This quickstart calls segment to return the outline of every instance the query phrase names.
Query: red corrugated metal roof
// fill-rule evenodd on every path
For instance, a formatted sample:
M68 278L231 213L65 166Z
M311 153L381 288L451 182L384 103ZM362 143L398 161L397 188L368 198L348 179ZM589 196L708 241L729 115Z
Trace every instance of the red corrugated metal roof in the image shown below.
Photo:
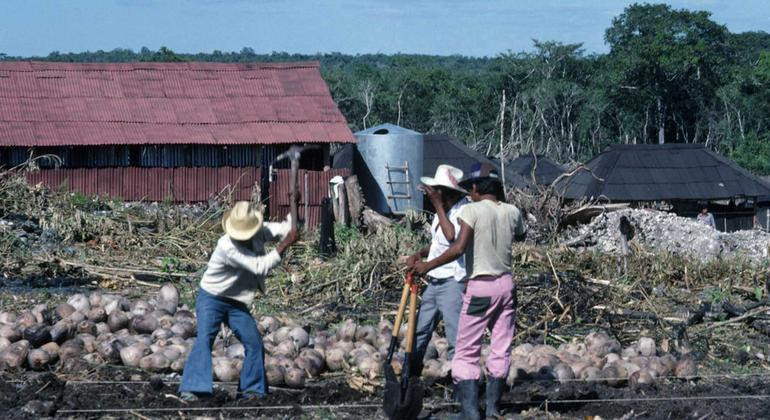
M241 64L196 62L190 63L67 63L45 62L0 62L0 142L0 146L106 145L125 144L262 144L354 142L354 138L320 74L318 62Z

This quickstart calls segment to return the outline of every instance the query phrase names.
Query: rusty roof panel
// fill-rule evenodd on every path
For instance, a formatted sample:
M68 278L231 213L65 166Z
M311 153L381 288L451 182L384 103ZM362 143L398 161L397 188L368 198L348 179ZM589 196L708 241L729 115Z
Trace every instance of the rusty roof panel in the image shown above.
M355 142L353 137L320 75L317 62L245 64L217 63L88 63L0 62L0 146L22 145L27 146L59 145L219 143L232 144L242 141L252 144L270 144L308 141L321 142Z
M0 146L39 146L129 144L282 144L298 142L324 143L330 141L344 142L349 129L340 126L336 123L322 122L307 123L297 122L266 122L226 124L155 123L107 122L80 122L64 121L26 122L10 121L1 124L0 137ZM71 138L78 138L76 142Z

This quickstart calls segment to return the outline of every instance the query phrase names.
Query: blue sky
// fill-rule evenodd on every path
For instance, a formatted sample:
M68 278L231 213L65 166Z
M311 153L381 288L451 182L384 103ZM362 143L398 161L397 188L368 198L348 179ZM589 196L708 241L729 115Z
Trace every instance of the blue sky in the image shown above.
M23 0L0 0L0 53L11 55L47 55L50 51L71 52L102 49L129 48L136 50L144 46L154 49L164 45L178 52L238 51L243 47L251 47L257 52L285 51L292 53L338 52L349 53L396 53L457 54L479 56L492 56L508 50L519 51L531 49L531 39L554 40L567 43L582 42L587 52L606 52L602 34L613 18L632 2L623 0L319 0ZM770 31L770 0L672 0L667 3L677 8L711 11L713 20L726 25L733 32L756 30Z

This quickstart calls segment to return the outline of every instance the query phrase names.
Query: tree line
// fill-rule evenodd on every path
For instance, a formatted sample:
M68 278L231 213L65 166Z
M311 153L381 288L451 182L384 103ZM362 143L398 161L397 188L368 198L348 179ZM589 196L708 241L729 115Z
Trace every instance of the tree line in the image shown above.
M28 59L81 62L186 61L250 62L320 60L322 73L340 109L354 131L387 121L423 132L446 132L488 156L511 158L524 153L541 153L561 162L585 161L611 144L678 143L701 143L736 160L739 164L759 174L770 175L770 34L763 32L731 33L726 27L712 20L709 12L675 9L667 5L633 4L613 20L604 37L610 51L605 54L586 54L581 45L535 40L533 52L505 52L493 57L364 54L350 55L335 53L308 55L283 53L259 54L247 47L238 52L182 54L163 47L156 51L144 48L137 52L128 49L75 53L53 52L45 57L0 57L6 60Z

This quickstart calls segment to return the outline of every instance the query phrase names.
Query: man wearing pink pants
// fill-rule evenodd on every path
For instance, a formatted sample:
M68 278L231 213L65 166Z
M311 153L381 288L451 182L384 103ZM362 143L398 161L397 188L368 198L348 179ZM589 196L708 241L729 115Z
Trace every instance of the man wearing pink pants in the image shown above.
M486 363L488 372L486 388L486 417L494 418L500 415L498 404L503 391L510 363L510 348L514 330L516 299L516 289L511 275L512 243L525 239L526 229L520 211L514 206L505 203L502 185L495 173L477 167L461 185L469 190L473 203L465 205L459 213L460 233L455 242L440 256L432 260L415 264L415 270L419 275L464 255L469 279L463 299L454 357L452 361L452 372L456 397L461 404L461 412L457 418L473 420L480 418L478 403L479 397L479 381L481 374L479 363L482 340L485 329L489 328L491 332L491 351Z
M452 375L455 382L466 380L479 380L481 373L479 362L484 331L488 327L491 332L491 349L486 361L488 375L492 378L506 378L510 367L510 346L513 335L516 303L516 290L510 273L506 273L498 277L490 276L482 276L472 279L467 286L460 317L455 356L452 360Z

